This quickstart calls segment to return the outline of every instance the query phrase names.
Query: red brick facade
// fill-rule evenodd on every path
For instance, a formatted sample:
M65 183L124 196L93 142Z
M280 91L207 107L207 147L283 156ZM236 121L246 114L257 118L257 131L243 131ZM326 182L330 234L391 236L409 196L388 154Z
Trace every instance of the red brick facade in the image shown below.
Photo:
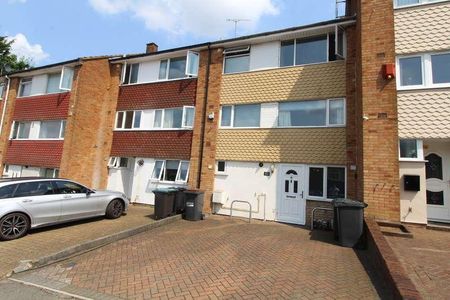
M111 153L111 156L132 157L166 158L171 159L180 159L189 160L191 151L192 131L115 131L113 135L113 141Z
M13 140L8 142L8 147L4 163L12 165L18 165L42 167L55 168L59 168L61 160L64 141L60 140L52 141L39 141L35 140L25 141Z
M197 83L197 79L183 79L173 81L153 83L124 86L120 86L117 108L118 111L123 110L150 109L169 108L195 105L195 100Z
M68 114L70 96L70 92L65 93L61 93L19 98L16 99L15 108L13 118L16 121L28 121L53 120L66 119Z

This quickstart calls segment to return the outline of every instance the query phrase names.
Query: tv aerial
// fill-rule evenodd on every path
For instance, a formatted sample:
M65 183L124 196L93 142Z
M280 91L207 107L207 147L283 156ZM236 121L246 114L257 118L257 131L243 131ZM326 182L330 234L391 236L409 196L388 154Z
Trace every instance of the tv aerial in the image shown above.
M252 20L248 19L244 19L234 18L230 18L225 20L228 22L234 22L234 37L237 37L237 26L239 22L248 22Z

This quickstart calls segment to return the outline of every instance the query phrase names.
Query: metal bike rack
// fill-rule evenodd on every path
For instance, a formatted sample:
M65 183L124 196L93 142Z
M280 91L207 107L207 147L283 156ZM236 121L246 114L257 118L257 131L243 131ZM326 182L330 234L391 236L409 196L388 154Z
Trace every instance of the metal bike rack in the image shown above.
M230 211L230 218L232 217L233 205L235 202L244 203L248 204L250 209L249 210L249 223L251 222L252 214L252 207L250 202L246 201L239 200L235 200L231 202Z
M316 210L331 211L335 211L331 208L319 207L317 207L312 210L311 223L311 230L314 230L314 215Z

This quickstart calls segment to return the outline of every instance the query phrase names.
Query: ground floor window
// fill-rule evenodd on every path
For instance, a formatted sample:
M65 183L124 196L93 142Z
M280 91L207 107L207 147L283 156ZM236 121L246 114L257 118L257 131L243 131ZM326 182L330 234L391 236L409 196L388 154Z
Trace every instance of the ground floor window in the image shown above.
M25 177L29 176L34 177L57 178L59 177L59 169L57 168L46 168L32 167L17 165L5 165L4 167L3 176L6 177Z
M122 157L110 157L110 159L108 163L108 167L113 168L128 168L128 158Z
M59 169L51 168L41 168L40 171L40 177L51 178L58 178L59 176Z
M345 167L337 167L315 166L310 166L308 172L308 195L312 198L322 199L326 199L345 198L346 192L346 172Z
M422 142L421 140L411 139L401 139L399 142L399 147L400 159L405 160L422 160L423 158L423 151Z
M171 160L156 160L152 175L152 179L157 181L172 182L180 182L184 183L187 182L189 171L189 161Z

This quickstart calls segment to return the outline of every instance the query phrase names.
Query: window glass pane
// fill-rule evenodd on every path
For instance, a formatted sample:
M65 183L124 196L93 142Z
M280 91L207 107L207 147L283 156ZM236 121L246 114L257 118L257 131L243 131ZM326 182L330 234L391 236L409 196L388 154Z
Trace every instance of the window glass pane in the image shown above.
M199 54L195 52L188 52L188 60L189 64L187 70L187 72L189 75L196 76L198 75L199 61Z
M231 126L231 115L232 107L230 106L223 106L221 109L221 126L224 127Z
M20 89L20 96L23 97L28 96L31 94L32 78L24 78L21 80Z
M400 82L401 86L418 85L422 85L422 61L421 57L413 57L409 58L403 58L399 59L400 73Z
M168 60L161 60L160 62L159 77L157 78L162 79L166 79L167 77L167 68Z
M188 175L189 162L181 162L180 166L180 170L178 178L178 181L183 181L183 182L187 181Z
M333 199L338 198L345 198L345 168L332 167L328 167L327 172L327 198Z
M141 117L142 111L135 111L134 114L134 122L133 127L136 128L140 128L141 121Z
M52 139L59 138L60 134L61 126L61 121L42 121L40 125L39 138L46 139Z
M166 109L164 112L164 118L163 127L166 128L181 128L182 120L182 113L183 113L182 109Z
M433 83L435 84L442 83L450 83L450 53L446 54L442 54L432 55L431 54Z
M69 67L64 67L63 69L62 76L63 76L61 84L61 88L68 90L70 90L72 86L73 79L74 73L74 69Z
M165 171L163 180L166 181L175 181L176 179L177 174L180 161L176 160L167 160L165 166Z
M136 64L132 64L131 67L130 83L137 83L138 79L139 65L138 63L134 63Z
M66 121L64 120L62 121L61 136L59 137L64 138L65 134Z
M49 181L36 181L34 182L28 182L19 184L19 185L15 193L14 197L19 197L38 196L49 195L54 194L53 189L53 187Z
M225 64L224 73L231 73L244 72L249 70L250 55L244 55L242 56L234 56L226 57L225 60Z
M124 112L118 112L117 117L116 124L116 128L122 128L123 119L124 115Z
M120 159L119 166L119 167L126 168L128 167L128 158L122 157L120 158L118 159Z
M18 134L18 138L23 139L28 139L30 135L31 123L32 122L20 122L19 125Z
M48 75L47 88L47 93L55 93L60 92L59 86L60 82L61 74L59 73L55 73L57 74L50 74Z
M16 188L17 184L12 184L14 185L9 185L1 187L0 190L0 199L11 198L14 191Z
M280 62L280 67L289 66L295 65L294 64L294 40L290 40L292 41L285 41L281 42Z
M162 122L162 110L155 110L154 125L153 127L156 128L161 128Z
M330 100L329 103L329 124L334 125L340 125L345 123L344 116L344 108L345 110L344 104L344 100L340 99L338 100Z
M324 168L312 167L309 170L309 195L311 196L322 197L324 196L323 189L323 184Z
M328 61L327 60L327 56L328 52L327 45L327 36L323 36L319 37L311 38L307 39L297 40L296 49L296 65L324 62Z
M5 90L5 86L4 84L0 84L0 99L3 99L4 97Z
M60 194L80 194L84 193L84 195L87 191L88 190L84 187L78 184L72 182L66 181L55 181L57 188L57 193Z
M12 132L12 139L14 139L18 138L18 134L19 126L20 123L18 122L14 122Z
M400 157L403 158L418 158L418 153L417 144L416 140L411 139L407 140L406 139L404 140L400 140Z
M132 128L133 120L133 116L134 112L132 111L128 111L126 112L125 113L125 123L124 128L126 129L130 129Z
M130 77L132 65L131 64L127 64L126 67L124 79L124 83L127 84L131 83L130 82Z
M186 127L192 127L194 122L194 112L195 112L193 107L185 107L184 110L185 111L184 122L183 126Z
M260 125L260 111L261 107L259 104L253 105L238 105L234 107L234 127L259 127Z
M169 70L168 79L184 78L186 75L185 76L186 64L186 57L181 57L177 58L174 58L170 60Z
M396 0L397 2L397 6L402 6L414 4L418 4L419 2L419 0Z
M326 126L326 103L325 99L320 101L307 101L295 102L279 103L279 126Z
M55 169L49 168L41 168L40 171L40 176L43 177L48 178L52 178L54 177L54 173Z
M156 160L154 169L153 171L152 178L155 179L159 180L160 178L161 173L163 165L163 161L157 161Z
M225 172L225 165L226 165L225 161L218 161L218 167L217 165L218 172Z

